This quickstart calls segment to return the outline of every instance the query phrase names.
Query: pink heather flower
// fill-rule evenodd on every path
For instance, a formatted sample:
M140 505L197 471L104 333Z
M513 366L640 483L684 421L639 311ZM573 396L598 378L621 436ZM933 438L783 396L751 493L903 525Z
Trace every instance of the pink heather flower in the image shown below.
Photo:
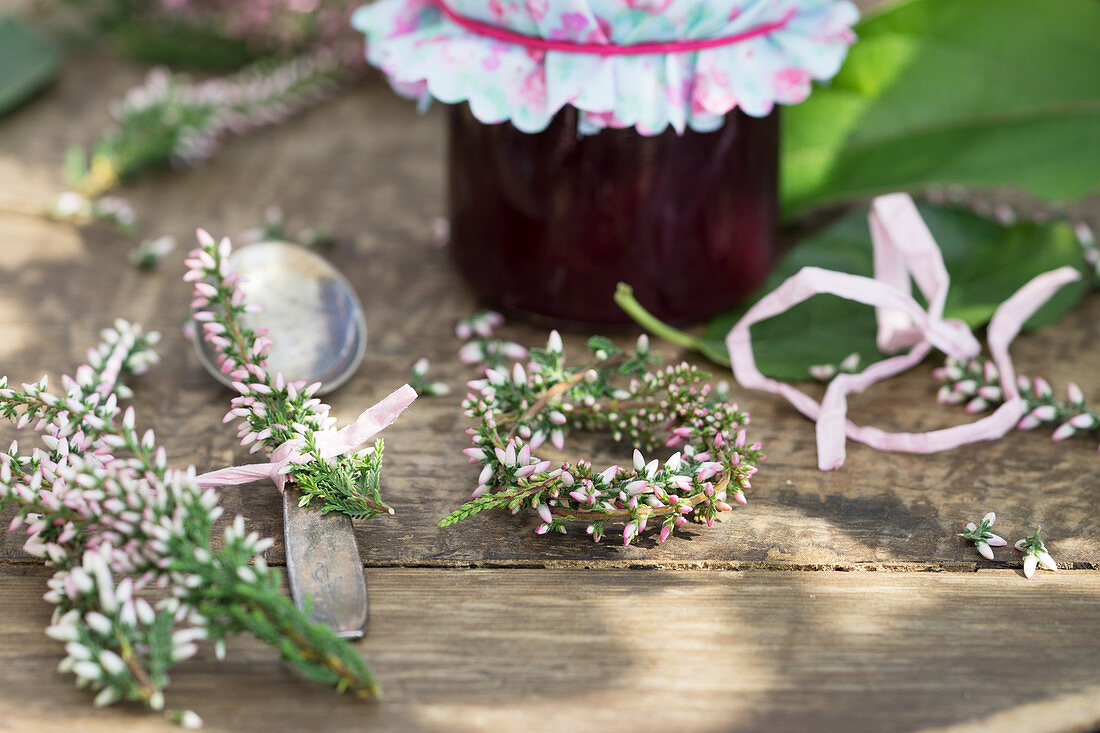
M983 411L989 407L989 403L981 397L976 397L965 405L965 410L969 413L975 413Z
M1040 405L1032 410L1030 414L1032 416L1038 420L1045 422L1053 420L1057 417L1057 409L1052 405Z
M1067 422L1058 427L1051 436L1052 440L1059 441L1067 439L1073 436L1076 432L1076 428L1069 422Z
M629 545L632 540L636 535L638 530L636 524L632 522L626 524L623 531L623 543L624 547Z
M734 443L736 448L742 448L745 446L747 438L746 431L742 429L738 433Z
M616 465L608 468L599 474L604 483L610 483L618 473L620 471L620 467Z
M995 402L1001 400L1003 395L1000 387L993 385L985 385L978 389L978 395L983 398L992 402Z
M476 342L468 342L459 349L458 357L461 362L467 364L476 364L484 360L485 356L484 352L480 344Z
M535 473L538 466L535 464L528 464L530 465L523 466L516 471L515 476L517 479L529 477L531 475Z
M1069 424L1075 428L1087 430L1096 427L1097 421L1093 415L1087 413L1083 413L1074 416L1069 420Z
M1031 430L1042 425L1041 421L1033 415L1029 414L1024 416L1017 424L1017 429L1022 430Z

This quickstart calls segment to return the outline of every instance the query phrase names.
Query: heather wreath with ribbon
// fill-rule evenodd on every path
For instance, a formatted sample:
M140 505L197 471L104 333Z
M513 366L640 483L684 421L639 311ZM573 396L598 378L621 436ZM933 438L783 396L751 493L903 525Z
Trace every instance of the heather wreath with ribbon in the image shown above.
M836 74L854 38L851 28L859 16L855 6L845 0L417 0L380 0L358 9L351 22L366 35L366 60L383 70L398 93L425 103L434 98L448 104L468 102L474 115L485 124L509 120L524 133L544 130L556 113L568 104L580 110L580 131L631 127L648 136L668 129L710 131L722 126L724 116L736 108L752 116L767 116L777 104L798 104L809 96L812 80L827 80Z

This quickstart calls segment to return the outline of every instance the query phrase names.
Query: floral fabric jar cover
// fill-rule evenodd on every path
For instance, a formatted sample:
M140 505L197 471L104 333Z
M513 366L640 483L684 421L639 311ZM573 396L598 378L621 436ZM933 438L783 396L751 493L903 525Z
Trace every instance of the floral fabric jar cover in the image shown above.
M351 22L367 36L367 60L383 70L398 93L426 102L433 98L448 104L468 102L474 115L483 123L510 121L522 132L543 131L558 111L568 104L582 111L577 124L584 133L606 128L633 127L644 135L657 135L670 126L680 133L689 127L699 132L716 130L734 107L756 117L768 115L776 104L797 104L809 96L812 80L826 80L836 74L854 37L851 27L859 15L854 5L844 0L424 0L378 0L357 10Z

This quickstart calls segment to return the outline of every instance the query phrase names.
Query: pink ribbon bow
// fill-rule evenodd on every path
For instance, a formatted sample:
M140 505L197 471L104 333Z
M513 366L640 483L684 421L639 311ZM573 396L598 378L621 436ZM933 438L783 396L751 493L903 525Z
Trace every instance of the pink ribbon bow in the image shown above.
M880 380L896 375L921 362L933 347L956 359L974 358L980 351L980 344L964 322L942 318L950 281L941 253L911 198L906 194L892 194L874 199L869 218L873 244L874 279L806 266L752 306L725 338L734 375L740 385L783 395L797 410L816 422L819 469L839 469L845 458L846 437L881 450L929 454L980 440L998 439L1014 428L1027 409L1019 393L1008 347L1031 315L1065 285L1081 277L1077 269L1067 266L1036 276L996 309L987 330L989 348L998 371L1005 401L993 414L971 423L924 433L889 433L870 426L858 426L847 419L847 394L863 391ZM810 297L826 293L876 307L878 347L888 353L910 346L908 353L876 362L857 374L840 374L829 383L821 404L793 386L766 377L756 368L749 329L753 324L779 314ZM924 310L911 295L910 276L930 305Z
M406 384L361 414L355 421L338 431L318 431L315 436L315 443L321 458L327 460L348 453L391 424L417 397L416 391ZM303 442L301 438L296 438L283 443L271 453L271 462L227 467L200 475L197 479L199 486L204 488L243 484L267 478L271 479L280 490L284 490L287 474L293 465L309 462L313 458L300 452Z

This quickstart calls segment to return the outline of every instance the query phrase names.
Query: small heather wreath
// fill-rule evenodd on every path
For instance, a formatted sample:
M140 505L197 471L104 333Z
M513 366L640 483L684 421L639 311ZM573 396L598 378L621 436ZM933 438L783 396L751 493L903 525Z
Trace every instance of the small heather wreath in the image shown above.
M599 542L608 523L626 522L622 534L626 546L651 524L660 524L659 541L663 542L675 528L692 520L712 526L718 512L731 510L729 499L743 504L757 463L765 458L758 443L747 444L748 414L726 399L725 390L706 383L710 375L686 363L650 370L656 362L645 336L639 337L635 353L625 352L605 337L594 337L587 342L594 359L586 366L566 368L561 337L554 331L545 349L532 349L527 367L517 361L511 370L488 368L483 379L472 381L463 404L465 414L481 423L467 430L474 445L463 452L483 467L472 499L440 522L445 527L490 508L506 507L515 513L527 505L542 519L535 532L565 531L569 520L588 522L587 532ZM598 471L585 459L557 466L532 454L547 440L560 451L569 430L606 431L617 441L629 441L635 448L631 467L612 466ZM642 456L663 446L681 448L664 462Z

